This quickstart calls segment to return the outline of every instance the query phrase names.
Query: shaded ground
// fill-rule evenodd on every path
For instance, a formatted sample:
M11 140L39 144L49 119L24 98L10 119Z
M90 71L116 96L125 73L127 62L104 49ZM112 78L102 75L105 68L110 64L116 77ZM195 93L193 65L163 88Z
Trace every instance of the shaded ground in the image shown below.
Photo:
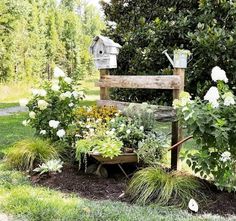
M48 187L68 193L75 193L82 197L95 200L105 200L107 199L115 201L124 201L129 202L129 199L126 197L119 197L124 192L126 187L127 181L123 175L117 170L115 174L111 175L110 171L110 178L100 178L94 175L84 174L83 171L78 171L78 169L74 167L69 166L65 166L62 173L50 176L42 176L39 180L39 176L32 176L32 183ZM203 190L206 195L208 199L207 203L199 206L200 208L200 213L209 213L221 215L236 215L236 195L231 193L223 192L217 190L213 185L208 188ZM114 171L114 168L111 169Z

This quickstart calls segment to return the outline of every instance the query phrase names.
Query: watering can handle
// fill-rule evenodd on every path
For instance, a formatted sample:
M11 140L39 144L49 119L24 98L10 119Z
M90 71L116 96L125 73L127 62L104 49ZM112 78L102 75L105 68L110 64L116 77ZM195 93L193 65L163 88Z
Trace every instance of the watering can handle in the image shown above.
M186 62L188 63L192 61L193 59L193 54L191 54L188 61Z

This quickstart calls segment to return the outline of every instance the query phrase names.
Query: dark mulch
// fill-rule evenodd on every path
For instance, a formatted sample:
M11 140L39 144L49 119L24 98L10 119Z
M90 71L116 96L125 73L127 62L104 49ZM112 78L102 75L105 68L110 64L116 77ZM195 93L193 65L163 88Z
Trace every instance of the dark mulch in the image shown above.
M40 185L48 187L68 193L75 193L82 197L95 200L103 200L124 201L129 202L129 199L126 197L120 197L125 190L127 184L127 180L123 174L114 166L109 168L108 166L109 178L100 178L96 175L86 174L82 171L78 171L78 167L68 166L64 166L62 173L50 176L46 175L41 176L35 175L31 177L33 184ZM217 190L215 186L206 183L207 187L203 190L207 198L207 202L199 206L200 208L200 213L209 213L223 215L236 215L236 194L224 192Z
M99 178L98 176L91 174L86 174L82 171L78 171L78 167L68 166L68 165L63 167L63 172L55 175L47 176L49 175L44 175L40 177L36 175L31 177L33 183L42 185L68 193L77 193L80 197L84 197L89 199L98 200L107 200L105 199L114 200L118 200L120 195L124 192L126 185L126 180L123 174L115 174L114 176L107 178Z

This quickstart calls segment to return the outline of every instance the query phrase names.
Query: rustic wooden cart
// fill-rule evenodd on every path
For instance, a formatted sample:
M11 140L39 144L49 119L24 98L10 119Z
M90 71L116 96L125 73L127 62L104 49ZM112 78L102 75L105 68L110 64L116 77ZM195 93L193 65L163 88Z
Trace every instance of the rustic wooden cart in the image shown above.
M92 152L90 152L89 155L93 157L95 159L100 163L97 168L95 172L96 175L102 176L102 174L101 170L105 170L104 169L102 166L106 164L107 165L112 165L117 164L120 169L124 175L128 178L129 178L128 174L125 171L122 166L122 164L126 163L136 163L138 162L138 158L136 153L126 153L120 154L120 155L113 158L112 159L108 157L104 157L99 154L95 154Z

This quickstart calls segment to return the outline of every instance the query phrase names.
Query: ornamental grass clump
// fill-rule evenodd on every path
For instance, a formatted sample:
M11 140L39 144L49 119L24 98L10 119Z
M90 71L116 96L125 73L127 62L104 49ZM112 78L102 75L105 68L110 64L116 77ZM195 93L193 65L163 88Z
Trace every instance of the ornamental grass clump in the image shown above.
M39 164L46 162L51 159L55 159L58 158L59 154L58 153L57 148L48 141L37 138L31 138L33 139L28 139L22 140L14 144L7 154L5 160L6 164L11 168L27 171L27 170L31 171Z
M170 206L187 207L188 203L191 198L195 198L201 196L199 189L200 189L201 185L198 180L194 177L180 172L175 171L168 173L162 169L158 167L147 167L135 173L128 186L127 193L134 202L144 205L148 204L155 203L161 206Z
M174 101L174 108L177 109L177 115L181 125L185 126L189 134L192 134L197 144L193 151L186 151L183 158L192 169L196 173L204 178L213 180L216 185L219 189L225 189L229 191L236 191L236 115L235 96L227 84L228 80L225 71L218 67L214 67L211 74L212 80L216 83L206 93L203 100L198 97L192 100L190 95L186 92L184 92L180 95L180 99Z

